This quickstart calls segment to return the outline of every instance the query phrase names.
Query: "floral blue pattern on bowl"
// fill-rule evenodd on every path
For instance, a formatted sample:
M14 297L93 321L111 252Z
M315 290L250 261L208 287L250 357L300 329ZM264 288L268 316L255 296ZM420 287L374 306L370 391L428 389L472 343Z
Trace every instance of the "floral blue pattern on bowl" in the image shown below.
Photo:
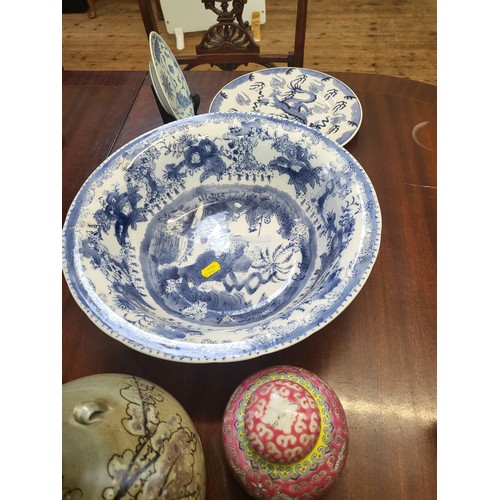
M149 37L149 41L151 60L150 71L152 71L152 81L161 103L168 113L176 119L191 117L195 114L194 107L190 95L190 90L184 75L173 54L164 39L157 33L152 31Z
M104 161L87 180L71 205L63 228L63 270L73 296L90 318L106 333L133 348L154 356L184 362L221 362L243 360L269 353L299 342L333 320L352 301L365 282L377 257L381 232L380 210L373 186L359 163L343 148L313 129L287 120L258 113L229 112L201 115L167 124L131 141Z
M289 67L278 67L259 70L243 75L230 82L217 93L210 105L210 112L246 111L267 113L296 121L314 128L341 145L345 145L358 132L362 119L362 109L358 97L348 86L333 76L310 69Z

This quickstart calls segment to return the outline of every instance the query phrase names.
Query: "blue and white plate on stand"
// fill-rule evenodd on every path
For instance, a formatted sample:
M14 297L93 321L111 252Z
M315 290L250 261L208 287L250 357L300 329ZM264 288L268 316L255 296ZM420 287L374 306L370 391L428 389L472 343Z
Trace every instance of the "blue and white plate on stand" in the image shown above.
M173 54L164 39L157 32L150 32L149 41L151 60L150 69L152 82L161 104L170 115L176 119L187 118L195 115L194 106L190 94L190 90L184 75Z
M107 158L86 181L71 205L63 229L63 271L73 296L82 309L105 333L133 348L152 356L189 363L225 362L243 360L279 350L303 340L336 318L353 300L367 280L380 246L381 214L375 191L362 166L343 148L311 127L265 114L229 112L199 115L167 124L138 137Z
M152 85L158 99L161 105L167 113L171 114L170 107L161 88L155 71L151 60L149 63L149 71Z
M345 84L333 76L310 69L291 67L275 67L255 71L237 78L226 85L216 94L209 108L209 112L261 112L293 120L313 128L341 145L345 145L358 132L362 119L362 106L356 94Z

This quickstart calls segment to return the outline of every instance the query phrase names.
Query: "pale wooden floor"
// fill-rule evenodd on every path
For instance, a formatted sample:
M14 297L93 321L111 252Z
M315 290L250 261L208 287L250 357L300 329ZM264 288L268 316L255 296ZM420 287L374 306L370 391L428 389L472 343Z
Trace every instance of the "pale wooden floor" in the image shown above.
M426 83L437 84L437 0L310 0L308 18L304 66L321 71L347 71L384 74L411 78ZM150 56L148 42L136 0L96 0L97 17L91 20L86 13L62 14L62 66L68 70L110 70L147 69ZM293 43L293 27L295 16L295 0L266 0L266 23L261 26L262 35L261 52L287 52ZM201 33L186 33L185 38L186 47L182 53L194 52L194 46L201 40ZM176 54L175 36L167 34L165 22L158 20L158 30Z

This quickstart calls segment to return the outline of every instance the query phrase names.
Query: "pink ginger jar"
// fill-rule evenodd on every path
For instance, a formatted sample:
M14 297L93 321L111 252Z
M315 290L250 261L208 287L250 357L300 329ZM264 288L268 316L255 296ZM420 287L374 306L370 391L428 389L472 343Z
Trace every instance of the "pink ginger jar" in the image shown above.
M344 466L347 456L349 435L346 417L341 404L333 390L316 375L304 369L287 365L280 365L261 370L244 380L233 393L224 412L222 435L227 461L236 479L252 497L259 499L307 499L320 497L334 484Z

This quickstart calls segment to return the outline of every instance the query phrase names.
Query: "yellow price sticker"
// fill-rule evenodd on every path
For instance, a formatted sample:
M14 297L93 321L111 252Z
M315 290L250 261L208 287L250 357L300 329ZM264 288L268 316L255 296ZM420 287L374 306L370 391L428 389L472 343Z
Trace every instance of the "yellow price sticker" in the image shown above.
M220 270L221 268L220 264L216 261L214 261L200 271L203 277L208 278Z

